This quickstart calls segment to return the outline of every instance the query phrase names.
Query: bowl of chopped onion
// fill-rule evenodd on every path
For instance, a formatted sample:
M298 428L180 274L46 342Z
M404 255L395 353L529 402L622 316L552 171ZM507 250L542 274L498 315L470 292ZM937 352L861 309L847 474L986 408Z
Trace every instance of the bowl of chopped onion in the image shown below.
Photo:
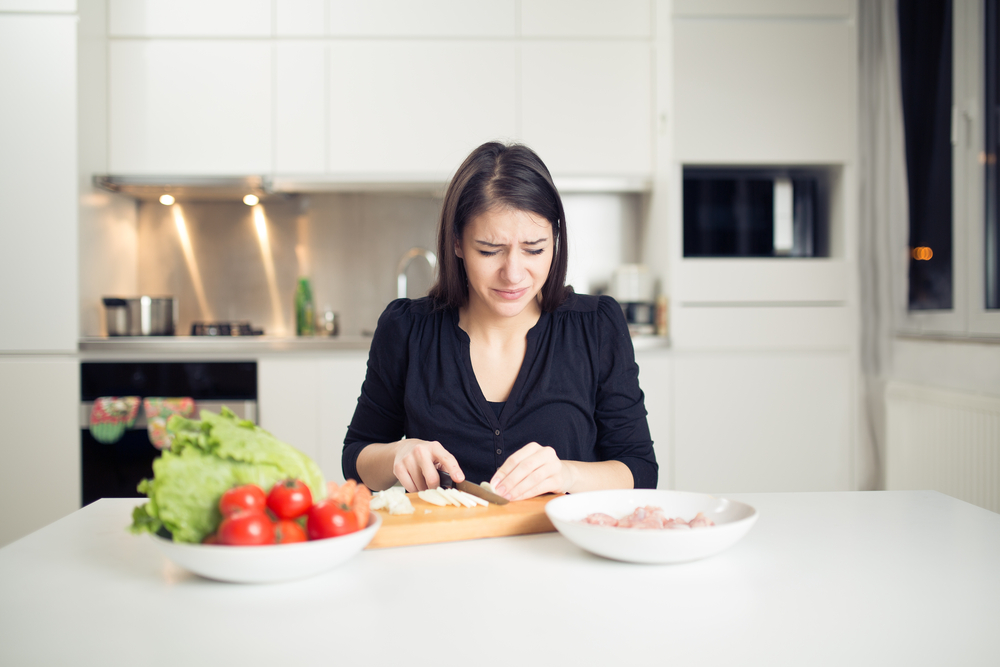
M552 500L546 506L546 514L560 533L580 548L605 558L636 563L683 563L715 555L727 549L744 537L757 520L758 512L746 503L705 494L678 491L632 489L596 491L567 495Z

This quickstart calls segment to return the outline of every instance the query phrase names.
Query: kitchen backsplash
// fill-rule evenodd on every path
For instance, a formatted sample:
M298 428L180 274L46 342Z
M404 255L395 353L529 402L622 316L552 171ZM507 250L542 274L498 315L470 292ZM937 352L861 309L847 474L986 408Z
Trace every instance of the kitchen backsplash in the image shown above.
M178 334L188 334L193 321L216 320L246 320L270 335L290 335L294 332L293 297L297 279L301 274L312 278L316 310L321 312L328 307L339 314L341 334L354 335L371 333L384 306L396 296L398 260L413 246L436 250L436 233L442 198L431 194L339 193L301 195L283 199L268 199L253 209L239 202L182 202L173 206L141 201L137 211L137 291L142 294L175 296L179 302ZM581 293L603 291L616 265L637 261L642 201L638 195L596 194L566 194L564 199L570 236L569 282ZM407 270L409 297L425 295L434 277L425 261L417 258ZM104 332L85 330L85 335L100 335ZM263 223L266 234L257 232Z

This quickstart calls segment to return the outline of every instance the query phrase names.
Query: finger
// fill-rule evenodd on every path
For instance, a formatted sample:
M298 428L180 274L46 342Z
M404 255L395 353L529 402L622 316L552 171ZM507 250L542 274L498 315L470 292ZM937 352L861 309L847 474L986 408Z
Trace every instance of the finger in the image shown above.
M455 482L461 482L465 480L465 476L455 457L449 452L438 442L434 442L433 455L437 464L437 468L443 470L449 474Z
M537 443L533 442L527 444L510 455L493 476L490 483L496 490L505 485L504 482L508 475L518 467L521 462L537 451L541 447Z
M427 489L427 485L420 467L415 455L411 453L411 455L406 457L403 461L406 471L411 479L414 487L414 492L418 492Z
M418 490L411 476L405 466L404 462L400 461L395 464L393 468L393 472L406 491L411 493L419 491Z
M505 480L507 485L506 493L511 500L517 500L536 495L541 492L529 493L537 487L547 490L558 483L554 477L558 475L558 461L553 461L543 452L539 452L524 460L512 474Z
M440 484L440 478L435 464L435 460L430 447L422 446L418 446L413 450L414 459L426 488L437 488Z

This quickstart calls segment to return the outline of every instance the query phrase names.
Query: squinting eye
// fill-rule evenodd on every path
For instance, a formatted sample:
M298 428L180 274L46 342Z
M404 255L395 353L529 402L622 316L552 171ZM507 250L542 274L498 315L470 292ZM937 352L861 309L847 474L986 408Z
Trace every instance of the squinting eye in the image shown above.
M543 248L541 249L536 249L528 250L528 253L532 255L540 255L546 250Z
M487 251L481 250L479 251L482 256L489 257L493 256L497 254L497 251Z

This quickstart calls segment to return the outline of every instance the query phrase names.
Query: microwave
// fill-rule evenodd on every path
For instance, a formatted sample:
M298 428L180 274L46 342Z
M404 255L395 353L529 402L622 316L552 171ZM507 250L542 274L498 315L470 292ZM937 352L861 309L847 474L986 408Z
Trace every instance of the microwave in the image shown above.
M829 176L825 170L816 168L698 167L684 167L683 172L683 257L829 257Z

